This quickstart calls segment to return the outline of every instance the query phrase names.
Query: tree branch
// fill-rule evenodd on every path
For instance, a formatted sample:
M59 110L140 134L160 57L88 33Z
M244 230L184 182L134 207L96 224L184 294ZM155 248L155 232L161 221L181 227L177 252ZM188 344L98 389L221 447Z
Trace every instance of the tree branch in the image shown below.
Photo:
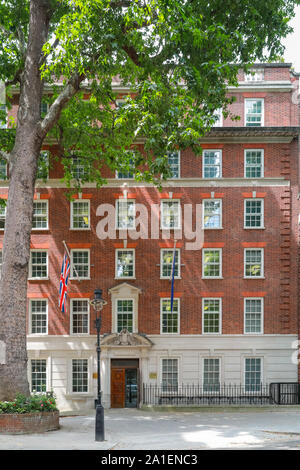
M2 150L0 150L0 159L2 159L6 161L8 164L10 161L10 154Z
M79 91L81 82L85 79L85 75L81 74L75 73L70 79L65 87L50 107L50 108L44 119L39 123L38 130L38 135L43 139L52 128L59 118L61 112L63 108L78 91Z
M0 31L4 34L5 34L6 37L9 38L11 34L12 33L8 30L0 23Z
M21 81L21 75L23 71L23 69L19 68L21 69L18 69L13 79L9 80L5 82L5 87L16 84L17 83Z
M132 61L133 61L135 65L139 66L141 65L139 56L136 51L136 50L133 46L129 46L125 45L124 44L123 49L127 54Z

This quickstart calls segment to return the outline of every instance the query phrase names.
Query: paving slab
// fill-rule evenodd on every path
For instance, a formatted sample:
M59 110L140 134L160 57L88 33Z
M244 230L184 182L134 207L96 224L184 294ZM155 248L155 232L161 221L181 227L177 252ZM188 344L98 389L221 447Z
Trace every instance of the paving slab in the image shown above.
M109 450L202 450L225 449L272 449L287 448L300 449L300 408L281 408L266 409L223 409L185 410L170 409L166 410L113 409L105 410L105 442L95 442L95 415L94 411L83 416L60 416L60 430L39 434L17 435L0 435L0 450L96 450L100 451Z

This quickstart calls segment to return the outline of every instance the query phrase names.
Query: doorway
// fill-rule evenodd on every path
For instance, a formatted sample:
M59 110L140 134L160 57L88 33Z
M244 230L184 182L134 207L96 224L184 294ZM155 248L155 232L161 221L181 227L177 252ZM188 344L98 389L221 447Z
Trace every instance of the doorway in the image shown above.
M135 408L138 406L139 398L139 359L111 359L111 408Z

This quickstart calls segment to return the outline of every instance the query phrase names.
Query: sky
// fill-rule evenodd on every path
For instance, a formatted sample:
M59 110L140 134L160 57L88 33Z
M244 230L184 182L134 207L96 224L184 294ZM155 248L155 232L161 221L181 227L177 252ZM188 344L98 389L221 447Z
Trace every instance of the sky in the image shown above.
M296 15L290 23L294 30L294 32L290 34L282 41L284 46L286 47L284 55L285 62L292 63L294 68L295 72L300 73L300 5L295 8Z

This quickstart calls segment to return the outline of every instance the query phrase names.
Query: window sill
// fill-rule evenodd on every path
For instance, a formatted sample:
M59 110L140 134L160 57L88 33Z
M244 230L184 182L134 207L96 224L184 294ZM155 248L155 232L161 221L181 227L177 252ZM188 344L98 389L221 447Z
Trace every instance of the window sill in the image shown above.
M86 228L73 228L71 226L69 230L74 231L87 231L92 229L90 227Z
M261 336L265 333L261 332L257 333L259 332L244 332L244 335L249 336L249 335L254 336Z
M219 336L223 334L220 332L204 332L202 333L205 337L205 335L214 335Z
M224 227L204 227L203 230L220 230L224 229Z
M208 276L202 276L202 279L207 279L205 280L209 279L208 280L210 279L215 280L219 279L221 280L225 278L221 277L215 277L211 276L207 277Z
M208 177L202 176L202 179L205 180L215 180L217 181L222 179L223 178L221 174L219 177Z
M243 279L250 280L248 279L252 280L261 279L265 279L265 278L264 276L260 276L254 277L255 276L251 277L250 276L248 277L244 276Z
M44 277L46 278L28 278L28 281L49 281L49 277Z
M90 335L90 333L89 332L85 333L75 333L71 332L70 335L70 336L75 337L89 337Z
M113 279L118 280L136 280L136 277L116 277Z
M168 280L170 281L172 279L171 276L167 276L169 277L160 277L160 280ZM175 275L174 280L179 280L183 279L180 277L176 277Z
M264 225L263 227L245 227L244 225L244 229L249 230L263 230L265 229Z
M70 277L69 280L76 281L88 281L86 280L90 281L92 279L89 277L83 277L85 278L79 277Z
M160 335L163 336L180 336L180 332L173 333L161 332Z
M30 338L31 337L39 337L39 336L43 337L48 335L48 331L47 333L30 333L26 336ZM38 298L37 300L39 300Z

